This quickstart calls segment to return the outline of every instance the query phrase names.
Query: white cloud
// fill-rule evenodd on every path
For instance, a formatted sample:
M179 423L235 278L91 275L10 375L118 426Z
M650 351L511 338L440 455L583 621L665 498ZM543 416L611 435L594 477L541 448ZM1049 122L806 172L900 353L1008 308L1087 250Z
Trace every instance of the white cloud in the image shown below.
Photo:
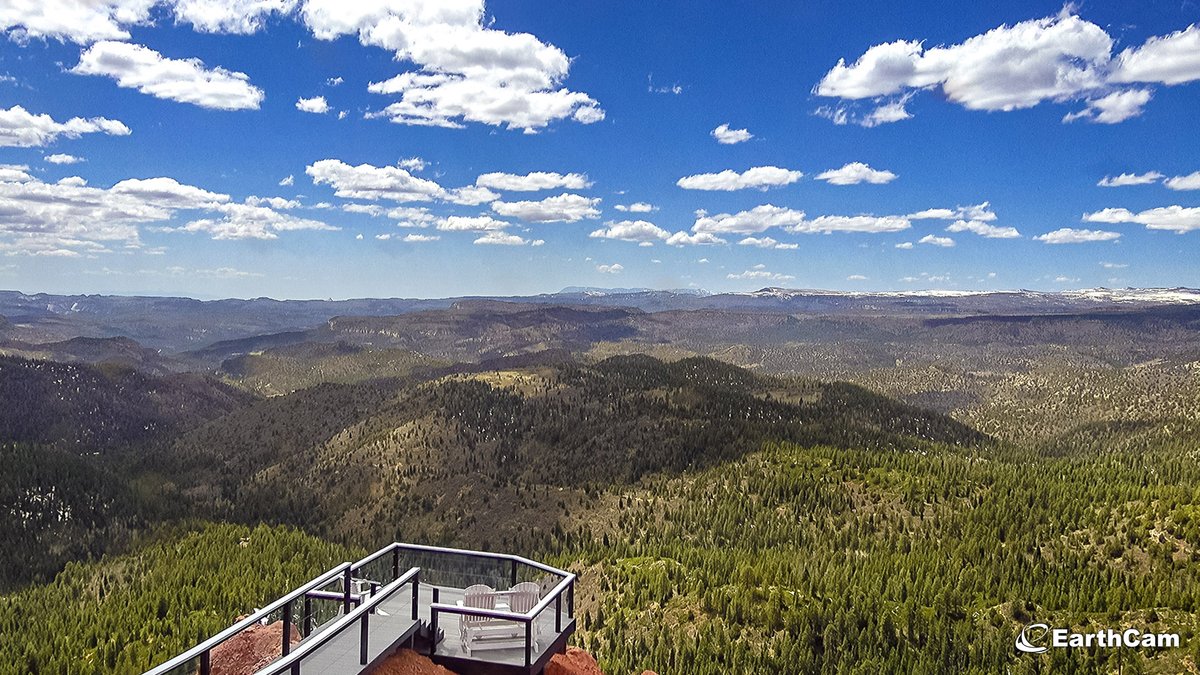
M273 13L288 14L295 8L298 0L173 0L173 11L177 22L189 23L199 32L212 33L253 34L263 27L265 18ZM145 0L133 0L132 4L139 4Z
M179 229L185 232L204 232L210 234L215 240L229 240L252 239L267 240L276 239L281 232L304 230L313 230L336 231L341 229L316 220L297 217L279 212L267 207L244 204L229 203L216 206L214 210L223 213L222 218L208 218L193 220Z
M482 236L474 240L473 244L480 245L497 245L516 246L529 244L530 242L522 237L505 232L499 231L491 231L486 233ZM536 240L533 245L539 245L540 240Z
M301 98L297 100L295 107L302 112L321 114L328 112L330 108L326 100L323 96L318 96L311 98Z
M1033 237L1036 240L1049 244L1070 244L1094 242L1111 241L1120 238L1121 234L1116 232L1084 229L1061 228L1051 232Z
M831 216L827 215L804 221L786 228L790 232L806 234L841 232L879 233L886 232L897 232L910 228L911 224L907 218L900 216L874 216L868 215L846 216Z
M530 222L575 222L587 218L598 218L601 212L596 208L600 201L600 198L590 198L574 194L564 193L557 196L549 197L539 201L522 201L514 202L494 201L491 206L492 210L501 215L518 218Z
M440 220L436 226L438 230L447 231L461 231L484 232L501 231L511 226L508 222L495 219L489 216L484 215L475 217L459 216L450 216Z
M955 242L952 238L946 237L941 237L933 235L927 235L918 240L918 243L932 245L940 247L955 247Z
M51 184L32 178L18 166L2 166L0 170L0 253L69 257L90 256L110 252L115 245L129 251L142 248L141 227L152 226L162 229L181 211L203 211L214 217L197 219L180 229L208 232L216 238L272 238L279 232L301 229L334 229L325 224L280 214L265 206L231 203L228 195L181 183L169 177L123 180L108 188L89 187L83 179L74 176Z
M1114 177L1110 176L1106 176L1097 183L1098 186L1105 187L1115 187L1144 185L1156 182L1165 176L1157 171L1151 171L1142 174L1124 173Z
M685 189L713 191L729 191L745 189L758 189L765 190L772 187L779 187L796 182L803 176L802 172L771 166L763 166L749 169L741 173L730 170L725 170L718 173L699 174L680 178L677 182L678 186Z
M415 157L403 158L397 162L397 166L410 171L423 171L427 166L427 162L420 157L414 156Z
M805 212L767 204L734 214L724 213L710 216L704 215L699 216L692 227L693 232L702 233L752 234L759 233L773 227L793 226L804 222Z
M1129 265L1124 263L1100 262L1100 266L1106 269L1125 269L1129 267Z
M344 80L340 75L335 77L331 77L326 80L326 85L332 87L336 87L342 84Z
M720 125L711 131L711 135L718 143L727 145L745 142L753 138L755 136L746 129L731 129L727 122Z
M949 232L955 233L962 232L970 232L986 238L1020 238L1020 233L1016 228L996 226L982 221L972 220L957 220L945 229Z
M1111 223L1135 223L1143 225L1149 229L1173 231L1181 234L1200 229L1200 207L1184 207L1177 205L1154 208L1135 213L1123 208L1107 208L1097 212L1086 214L1083 219L1086 222Z
M680 231L673 234L666 240L666 244L673 246L702 245L714 245L727 243L726 240L720 238L710 233L704 232L692 234L687 232ZM706 259L701 262L707 262Z
M913 213L906 216L909 220L937 219L948 220L964 220L990 222L996 220L997 216L990 208L990 203L986 201L978 205L958 206L954 209L936 208Z
M86 161L82 158L68 154L56 153L44 157L44 161L54 164L65 165L80 163Z
M0 30L5 30L14 40L25 41L32 38L64 40L84 44L98 40L130 38L126 26L148 22L151 9L158 0L114 0L86 2L75 0L37 0L21 2L7 2L0 4Z
M1130 83L1136 82L1175 85L1200 79L1200 24L1194 24L1183 30L1164 36L1151 37L1143 45L1126 49L1117 56L1112 79L1117 82Z
M1073 113L1069 113L1063 117L1063 122L1070 122L1080 119L1084 119L1099 123L1110 124L1119 123L1142 114L1144 106L1148 103L1152 96L1151 90L1135 89L1115 91L1096 98L1088 99L1085 108Z
M291 200L280 197L268 197L250 196L245 199L245 203L252 206L265 206L276 209L283 210L295 209L301 206L300 202L296 200Z
M633 221L628 220L608 224L608 227L595 230L589 236L593 238L609 239L625 241L646 243L666 240L670 237L670 233L648 221L640 220Z
M746 237L738 241L738 244L744 246L752 246L767 249L791 249L798 248L797 244L787 244L779 242L773 238L769 237L764 237L760 238L754 237Z
M860 274L853 274L845 278L849 281L863 281L868 280L868 277Z
M783 281L791 280L795 278L793 275L781 274L765 270L763 265L756 265L755 267L737 274L727 274L726 278L733 280L760 280Z
M1152 38L1140 47L1129 48L1114 58L1112 37L1101 27L1074 15L1070 4L1056 16L1003 25L957 44L928 47L921 40L903 40L871 46L854 64L841 59L813 89L818 95L846 100L877 99L888 96L909 96L918 91L938 89L949 100L971 110L1008 111L1032 107L1044 102L1086 101L1086 108L1066 116L1064 122L1082 118L1101 123L1116 123L1139 114L1152 95L1149 90L1123 86L1132 83L1178 84L1200 78L1200 29L1195 26L1171 35ZM817 112L839 124L855 120L848 109L826 107ZM903 105L883 116L902 118Z
M590 95L560 87L570 68L570 59L560 49L526 33L511 33L487 27L483 0L456 0L452 2L362 3L349 5L342 0L307 0L300 11L303 19L318 39L331 40L343 35L355 35L362 44L393 51L397 61L413 63L416 69L368 86L371 92L400 97L377 114L403 124L456 127L471 121L534 132L557 120L570 119L587 124L603 120L604 112Z
M637 202L627 205L620 204L614 205L614 209L621 212L642 213L650 213L658 210L658 207L648 203L642 202Z
M897 249L905 250L909 250L913 248L914 244L911 242L902 242L898 243L893 246Z
M280 186L290 186L294 185L294 175L289 175L279 181L278 184Z
M1075 283L1081 280L1077 278L1068 277L1064 275L1058 275L1054 280L1055 282L1060 283Z
M103 41L91 45L81 54L80 62L70 71L77 74L106 76L115 79L120 87L136 89L141 92L159 98L194 104L200 107L225 110L258 109L264 97L263 91L249 83L248 75L219 68L207 69L199 59L170 59L147 47L125 42Z
M1164 184L1167 188L1178 191L1195 190L1200 190L1200 170L1191 174L1184 176L1176 176L1164 180Z
M406 235L403 239L404 242L413 243L420 243L431 242L439 240L441 236L433 235L426 235L414 233Z
M327 184L333 187L337 196L350 199L387 200L399 203L440 200L461 204L474 205L497 199L498 195L484 188L472 186L447 190L434 181L414 176L407 169L396 166L378 167L368 164L353 166L336 159L318 160L305 168L315 184Z
M476 181L476 185L503 191L536 191L559 188L572 189L585 189L591 187L592 183L588 179L586 175L575 173L562 174L553 172L533 172L523 175L498 172L481 174Z
M614 263L612 264L602 264L596 265L596 270L601 273L606 274L618 274L625 268L619 263Z
M122 122L101 117L87 119L76 117L61 123L46 114L32 114L21 106L15 105L7 110L0 109L0 147L38 147L48 145L60 136L68 138L77 138L86 133L103 133L111 135L127 135L131 132Z
M831 169L817 175L815 179L826 181L834 185L851 185L863 183L880 184L886 184L896 179L897 175L890 171L873 169L865 163L857 162L851 162L838 169Z

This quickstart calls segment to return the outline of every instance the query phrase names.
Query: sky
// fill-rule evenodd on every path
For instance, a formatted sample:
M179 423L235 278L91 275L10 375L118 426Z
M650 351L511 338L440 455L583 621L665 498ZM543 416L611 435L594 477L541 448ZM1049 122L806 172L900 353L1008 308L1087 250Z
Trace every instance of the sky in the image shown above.
M550 2L499 0L0 0L0 287L30 292L297 298L410 297L537 294L577 286L747 291L769 286L855 291L1200 286L1200 3L1183 2L977 3L930 1L904 3Z

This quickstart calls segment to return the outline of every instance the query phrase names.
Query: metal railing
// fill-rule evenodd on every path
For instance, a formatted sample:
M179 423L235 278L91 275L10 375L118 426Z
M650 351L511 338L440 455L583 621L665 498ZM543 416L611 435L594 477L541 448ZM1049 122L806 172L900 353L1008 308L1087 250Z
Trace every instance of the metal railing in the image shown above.
M212 650L233 637L267 619L278 610L283 609L284 625L281 652L286 655L290 647L293 602L302 596L308 601L308 594L332 582L350 571L352 564L347 562L339 565L271 603L189 650L146 672L145 675L167 675L180 668L187 668L187 672L192 672L192 665L197 659L199 663L197 670L200 675L210 675L211 671L210 659ZM311 615L311 611L305 611L306 615ZM345 596L349 598L348 587Z
M359 665L364 666L369 662L369 642L370 618L379 604L388 599L404 586L411 583L414 600L417 596L420 572L419 568L412 568L393 581L373 592L369 598L360 602L356 608L346 614L316 635L297 646L295 650L256 673L256 675L278 675L287 671L292 675L302 675L302 665L304 659L355 624L359 624ZM412 604L414 621L416 619L417 603Z
M421 582L434 585L430 610L431 655L437 650L438 613L483 617L525 624L525 666L531 665L534 624L553 602L555 615L555 633L562 632L564 594L568 618L574 618L574 587L577 576L563 570L517 555L394 542L354 563L342 563L187 651L148 671L143 675L211 675L211 651L243 631L267 620L282 609L283 636L280 647L280 659L261 671L259 675L272 675L290 668L293 674L299 674L302 660L356 622L360 622L361 648L365 654L370 615L378 605L406 584L412 583L412 621L419 620L419 589ZM554 583L535 607L525 613L440 603L437 585L464 588L472 583L483 581L497 587L507 583L515 586L521 580L540 582L544 589L552 579ZM332 601L341 604L340 615L314 635L313 601ZM304 640L293 648L291 641L295 601L303 599L300 633ZM341 588L336 592L321 589L339 580ZM427 560L435 564L413 564Z

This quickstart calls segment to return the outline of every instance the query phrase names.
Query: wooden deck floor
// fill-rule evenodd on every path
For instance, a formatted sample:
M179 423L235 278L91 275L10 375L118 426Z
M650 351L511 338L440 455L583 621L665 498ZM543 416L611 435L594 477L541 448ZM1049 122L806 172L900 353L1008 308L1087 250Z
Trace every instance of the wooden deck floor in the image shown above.
M305 675L353 675L368 672L370 668L417 632L418 622L411 619L411 589L404 588L382 603L368 621L368 660L365 666L360 663L360 631L357 624L347 629L303 659L300 671ZM433 656L435 661L455 665L477 672L523 670L525 663L525 647L509 649L473 650L469 657L462 649L458 615L439 612L439 627L446 635ZM560 619L562 631L555 631L555 608L552 603L537 620L538 649L532 650L531 661L534 665L543 661L561 646L574 627L574 622L567 614L564 602ZM418 618L428 624L430 620L430 605L433 599L433 586L421 584L418 602ZM451 604L463 598L463 589L438 587L440 603ZM319 629L307 641L321 634Z

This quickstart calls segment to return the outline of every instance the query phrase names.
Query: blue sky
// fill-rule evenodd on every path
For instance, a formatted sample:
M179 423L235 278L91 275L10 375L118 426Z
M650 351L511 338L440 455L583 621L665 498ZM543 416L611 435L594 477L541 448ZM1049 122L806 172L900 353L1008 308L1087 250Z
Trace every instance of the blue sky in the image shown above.
M297 298L535 294L571 285L742 290L779 286L857 290L1072 288L1103 286L1199 286L1200 188L1200 6L1195 3L908 3L885 11L871 3L586 3L454 0L89 0L0 9L0 287L32 291Z

